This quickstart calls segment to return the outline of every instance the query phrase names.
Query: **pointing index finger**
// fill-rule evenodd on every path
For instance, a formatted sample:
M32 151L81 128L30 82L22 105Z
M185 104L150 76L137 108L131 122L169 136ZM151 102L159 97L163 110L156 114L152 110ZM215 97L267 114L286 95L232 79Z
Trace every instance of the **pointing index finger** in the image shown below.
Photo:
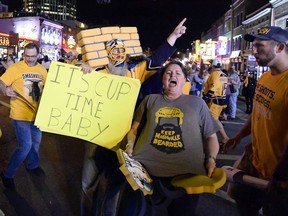
M185 22L187 19L188 18L184 18L178 25L177 27L182 27Z

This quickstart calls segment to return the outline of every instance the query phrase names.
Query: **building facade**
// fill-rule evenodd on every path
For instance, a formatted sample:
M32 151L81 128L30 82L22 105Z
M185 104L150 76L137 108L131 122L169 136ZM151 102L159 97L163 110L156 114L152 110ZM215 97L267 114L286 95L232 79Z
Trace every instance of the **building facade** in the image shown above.
M271 19L272 25L278 26L284 29L288 30L288 0L270 0L270 4L271 3L273 8L272 13L272 21Z
M48 17L50 19L55 21L56 20L75 20L76 18L76 1L78 0L23 0L23 4L24 8L23 8L26 12L33 13L37 15L44 15Z
M271 26L271 13L272 9L270 4L266 4L261 8L250 15L248 15L249 18L244 21L243 22L244 32L250 34L257 34L258 30L263 27L267 26ZM258 67L256 63L256 59L255 61L254 70L253 68L249 68L249 59L251 59L250 55L253 55L253 50L252 43L245 41L243 41L242 48L243 56L242 54L242 59L244 63L242 69L243 71L248 70L257 71L257 77L261 76L263 72L267 71L269 69L266 67Z
M232 0L231 2L230 9L211 25L211 27L208 31L201 34L201 42L203 43L210 38L219 38L217 43L225 44L221 42L225 39L226 43L227 54L225 56L216 50L217 56L222 62L225 69L234 66L237 71L244 72L248 69L248 61L251 67L252 44L245 41L243 36L248 33L257 33L259 28L274 24L287 29L288 23L288 0L264 0L255 1L251 0ZM214 29L223 29L223 22L224 24L224 29L223 33ZM223 50L223 45L219 47ZM221 25L220 19L223 21ZM261 70L266 70L262 68Z
M19 59L21 58L24 48L27 43L33 42L38 44L40 48L40 53L42 56L46 55L50 57L51 60L57 60L61 54L62 44L62 32L63 26L60 24L46 19L41 17L34 16L32 17L24 17L6 18L0 19L0 54L3 58L9 54L16 53Z

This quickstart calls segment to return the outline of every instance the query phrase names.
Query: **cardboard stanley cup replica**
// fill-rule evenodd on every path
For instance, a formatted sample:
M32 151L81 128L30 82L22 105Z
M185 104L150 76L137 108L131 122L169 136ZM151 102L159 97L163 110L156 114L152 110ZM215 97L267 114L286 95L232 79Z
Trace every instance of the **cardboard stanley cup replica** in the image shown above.
M108 54L105 48L105 43L113 39L117 39L122 40L125 46L125 51L127 55L132 56L139 56L143 55L143 54L139 38L138 32L136 27L125 27L113 26L111 27L106 27L89 29L80 31L77 35L78 43L81 48L81 52L83 56L83 61L91 67L94 68L101 66L107 65L109 62L108 58Z

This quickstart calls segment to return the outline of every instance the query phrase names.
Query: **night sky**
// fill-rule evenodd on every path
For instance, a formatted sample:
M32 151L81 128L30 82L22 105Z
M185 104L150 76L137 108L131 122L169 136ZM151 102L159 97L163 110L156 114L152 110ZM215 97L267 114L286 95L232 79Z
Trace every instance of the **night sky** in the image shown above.
M176 44L177 48L184 50L191 47L191 42L196 39L200 39L201 32L209 29L212 23L223 15L230 7L231 0L147 0L111 0L113 3L106 5L99 5L96 0L82 0L81 2L94 2L93 4L89 3L89 11L87 8L87 4L78 4L78 20L91 22L97 25L108 25L131 26L136 26L138 30L143 48L150 47L153 49L157 48L167 37L181 20L186 17L187 19L185 25L187 28L186 34L179 39Z
M231 0L175 0L111 0L111 4L101 5L97 3L97 0L78 0L77 7L77 20L87 23L91 27L111 26L115 25L124 26L137 26L141 43L143 48L149 47L153 49L157 48L167 37L172 32L176 26L183 18L187 18L185 25L187 28L186 34L179 39L176 44L176 47L181 50L185 50L191 48L191 43L193 40L200 39L201 32L209 29L212 23L222 16L225 12L229 10ZM22 0L2 0L2 2L8 4L10 7L9 12L15 9L19 10Z

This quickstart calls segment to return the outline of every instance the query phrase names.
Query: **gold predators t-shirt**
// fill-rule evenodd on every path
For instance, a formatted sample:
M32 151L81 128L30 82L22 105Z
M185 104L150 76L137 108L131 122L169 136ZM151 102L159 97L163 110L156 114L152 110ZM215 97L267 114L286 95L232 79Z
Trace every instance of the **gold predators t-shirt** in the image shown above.
M259 80L258 80L253 103L253 110L251 118L252 127L251 136L252 134L253 164L265 179L271 179L273 173L288 142L288 70L278 75L272 75L270 71L263 74Z
M17 97L12 97L10 100L10 104L11 108L10 113L10 118L15 120L34 121L36 114L37 109L40 101L40 97L42 93L44 85L47 75L47 70L40 64L35 65L37 66L29 67L24 61L20 61L10 66L4 74L0 78L4 82L6 86L11 86L16 93L17 91Z

